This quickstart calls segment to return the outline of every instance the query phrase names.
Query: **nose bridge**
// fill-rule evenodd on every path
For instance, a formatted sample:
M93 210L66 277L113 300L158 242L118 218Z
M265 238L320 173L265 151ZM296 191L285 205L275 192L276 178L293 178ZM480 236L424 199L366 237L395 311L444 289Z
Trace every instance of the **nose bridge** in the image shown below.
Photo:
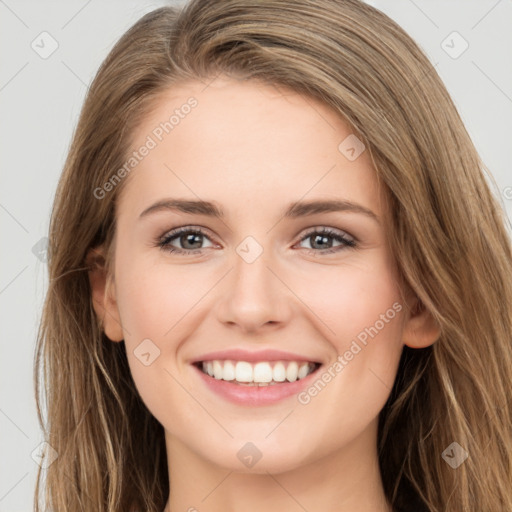
M271 248L265 247L252 236L247 236L236 248L233 257L233 268L223 291L221 320L237 324L247 330L253 330L269 322L276 323L283 322L286 317L288 296L287 289L271 269L276 266L273 261Z

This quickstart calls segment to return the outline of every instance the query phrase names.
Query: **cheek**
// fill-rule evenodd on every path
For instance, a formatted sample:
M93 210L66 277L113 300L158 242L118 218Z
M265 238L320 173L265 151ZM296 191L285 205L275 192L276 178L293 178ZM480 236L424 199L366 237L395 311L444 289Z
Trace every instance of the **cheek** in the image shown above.
M173 340L179 340L178 335L184 320L207 290L207 285L212 280L208 270L200 265L183 265L169 264L160 254L156 259L153 254L147 257L142 256L128 260L124 259L116 266L119 283L116 287L119 311L126 331L126 344L135 345L145 338L153 340L158 346L163 347L165 342L166 350L172 349Z
M330 268L329 277L314 280L301 286L301 297L318 318L315 323L336 352L333 356L330 374L319 377L321 381L304 399L304 404L311 399L319 407L335 403L340 404L339 413L341 417L348 410L354 411L354 418L367 419L377 414L385 402L393 385L402 349L401 342L403 306L401 302L397 278L391 267L384 258L376 258L367 264L341 265L337 269Z
M393 340L399 332L399 322L393 321L401 309L399 290L396 277L386 260L379 256L361 263L353 264L348 263L323 268L320 273L312 273L295 288L297 294L317 317L316 325L323 325L322 331L326 337L337 350L343 352L352 339L376 324L381 336ZM364 333L359 337L364 340Z
M165 386L166 392L166 402L184 400L183 391L177 382L181 382L181 373L183 369L179 364L178 358L179 350L200 322L201 299L216 282L210 270L199 265L181 266L172 266L163 261L157 263L141 258L131 260L125 259L116 264L116 293L119 312L123 326L127 356L132 376L137 388L147 407L157 417L166 408L160 402L163 398L161 391Z

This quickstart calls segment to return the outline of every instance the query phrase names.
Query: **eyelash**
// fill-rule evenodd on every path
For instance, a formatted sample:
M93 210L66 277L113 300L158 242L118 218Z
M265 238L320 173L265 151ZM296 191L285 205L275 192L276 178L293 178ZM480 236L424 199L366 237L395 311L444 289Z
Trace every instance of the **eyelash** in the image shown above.
M181 249L171 246L170 242L177 238L181 235L186 233L190 233L203 236L209 238L206 232L198 228L182 227L173 230L156 240L156 246L167 252L175 254L201 254L203 249ZM323 254L334 253L349 248L354 248L358 245L353 238L348 238L339 232L326 227L314 228L303 236L299 241L299 243L309 238L313 235L319 234L333 238L342 243L343 245L333 248L318 250L305 248L308 253Z

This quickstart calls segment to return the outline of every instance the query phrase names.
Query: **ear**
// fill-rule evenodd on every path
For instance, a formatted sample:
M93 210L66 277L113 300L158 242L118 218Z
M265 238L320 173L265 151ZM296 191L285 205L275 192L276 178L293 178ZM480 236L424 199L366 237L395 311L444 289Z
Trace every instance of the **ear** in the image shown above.
M89 268L88 273L92 296L93 307L104 331L107 337L112 341L117 342L122 341L124 337L115 295L115 285L111 275L107 275L105 264L106 259L105 257L104 246L89 249L85 262Z
M431 345L437 341L440 336L441 332L440 328L432 315L417 297L415 298L409 312L409 316L405 323L402 334L402 340L405 345L411 348L424 348Z

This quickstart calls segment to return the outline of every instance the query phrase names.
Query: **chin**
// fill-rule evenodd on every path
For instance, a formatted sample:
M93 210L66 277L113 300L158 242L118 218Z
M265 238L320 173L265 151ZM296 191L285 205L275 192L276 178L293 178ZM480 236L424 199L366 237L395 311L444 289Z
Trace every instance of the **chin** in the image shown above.
M303 465L308 463L308 456L304 454L302 449L295 446L289 445L284 449L272 443L266 442L232 440L229 446L218 447L215 453L211 453L205 454L206 458L210 459L212 463L224 469L238 473L245 474L276 474L291 471ZM229 452L235 456L228 456Z

